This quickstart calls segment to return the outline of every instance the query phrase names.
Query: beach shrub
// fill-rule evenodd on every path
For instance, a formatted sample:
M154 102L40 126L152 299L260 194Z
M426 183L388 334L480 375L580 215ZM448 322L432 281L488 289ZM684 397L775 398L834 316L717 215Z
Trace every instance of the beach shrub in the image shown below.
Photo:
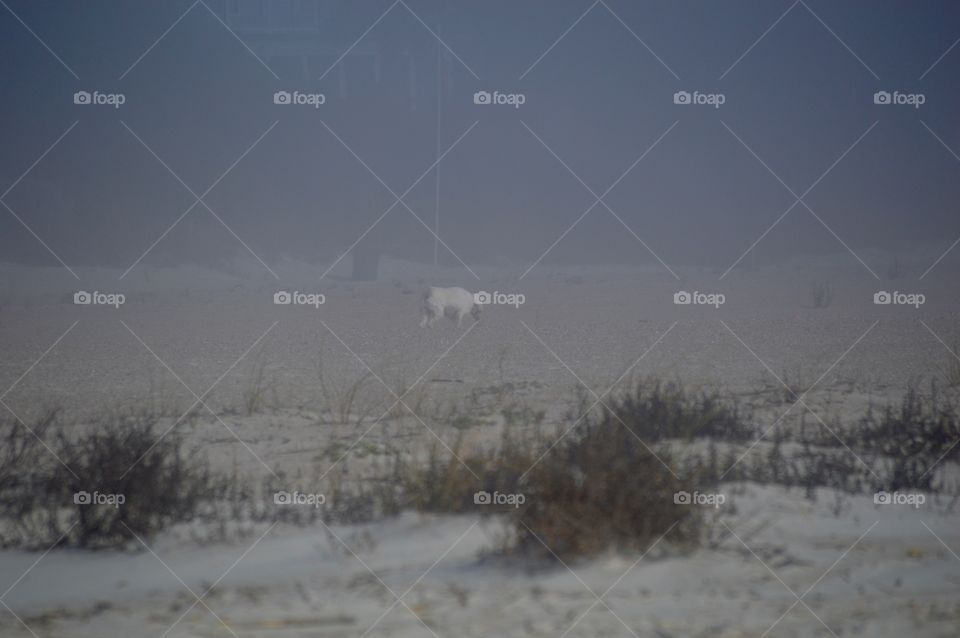
M53 415L42 428L49 441L29 445L15 422L4 425L5 437L19 441L20 453L4 455L0 476L19 475L16 480L1 480L3 525L0 537L3 543L44 549L52 544L93 548L120 546L137 537L146 540L171 523L191 520L203 502L215 499L225 486L212 473L205 459L187 451L179 434L160 430L154 417L147 415L115 415L81 427L66 427Z

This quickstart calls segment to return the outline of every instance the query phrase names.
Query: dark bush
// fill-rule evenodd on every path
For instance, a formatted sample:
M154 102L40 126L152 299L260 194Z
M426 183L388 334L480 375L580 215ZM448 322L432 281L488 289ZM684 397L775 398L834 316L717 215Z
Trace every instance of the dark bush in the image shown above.
M154 418L147 416L118 416L78 436L61 428L56 437L58 453L65 465L57 465L57 480L65 487L77 524L70 533L71 542L82 547L112 545L130 539L134 533L143 539L175 522L190 520L201 502L213 499L216 493L215 482L205 460L185 450L182 439L175 430L163 435ZM82 492L123 495L124 503L120 506L75 503L74 495Z
M895 458L929 459L931 463L945 454L952 459L960 458L960 446L956 445L960 437L960 422L956 406L939 392L937 386L933 385L928 396L924 397L913 387L908 388L899 406L887 406L881 410L878 417L874 410L870 410L856 427L848 431L853 446L857 449Z
M52 415L40 424L50 440L46 445L30 443L20 424L10 423L4 426L4 436L15 443L15 454L6 450L0 466L0 487L4 525L3 543L45 548L58 540L64 545L87 547L117 546L139 536L145 540L172 523L191 520L202 503L212 501L225 491L225 482L213 476L205 460L185 450L182 440L175 431L164 436L151 416L118 416L80 428L67 428Z
M0 495L0 518L9 521L18 521L26 518L35 507L36 502L32 495L47 493L53 489L52 466L56 461L52 454L44 448L44 440L56 422L57 411L47 411L28 426L11 419L0 424ZM5 535L0 535L1 542Z
M604 404L612 414L606 416L627 426L638 437L648 443L669 439L686 439L709 438L728 441L750 441L758 435L756 429L748 424L748 419L735 401L724 399L716 392L689 392L678 382L666 382L655 380L640 380L629 392L604 399Z
M535 553L554 553L561 558L595 553L612 548L642 551L675 525L668 540L674 543L696 541L699 525L699 507L675 503L674 494L696 488L701 482L698 474L676 467L676 459L664 445L653 450L640 441L619 422L605 413L603 417L585 420L535 465L519 488L526 498L525 507L514 514L517 550ZM678 408L664 405L667 410Z
M680 464L661 439L707 436L716 432L744 434L734 411L712 396L689 397L677 385L639 384L634 394L609 400L610 410L601 407L585 415L573 411L551 436L545 435L537 428L510 428L496 449L461 457L463 462L435 448L426 461L401 474L412 506L424 511L495 513L506 517L511 533L505 551L565 559L612 549L644 549L669 530L672 543L695 543L699 530L699 507L675 503L674 494L699 487L705 475L693 464ZM519 506L474 503L476 492L523 495Z

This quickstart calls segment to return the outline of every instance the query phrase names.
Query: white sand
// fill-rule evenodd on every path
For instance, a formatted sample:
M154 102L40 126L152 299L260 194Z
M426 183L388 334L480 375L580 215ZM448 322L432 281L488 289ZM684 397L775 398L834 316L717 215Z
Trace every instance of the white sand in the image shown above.
M828 633L818 617L838 635L901 636L944 636L956 631L960 618L956 594L960 561L937 538L954 547L960 542L960 514L944 512L943 504L928 504L920 511L874 505L869 497L844 498L838 514L831 491L821 490L814 504L780 488L748 486L719 511L721 518L750 549L728 533L713 547L684 556L657 550L631 569L637 557L612 555L568 565L545 568L505 559L481 559L484 549L493 546L497 523L469 517L423 518L411 515L369 526L332 528L348 549L322 527L306 529L273 528L203 601L240 636L361 636L396 600L385 587L402 597L411 609L398 605L368 635L429 636L414 612L440 636L559 636L581 618L567 636L631 635L621 622L638 635L689 636L761 636L796 600L792 590L805 601L784 616L770 635L817 636ZM162 635L196 600L177 577L199 596L231 566L257 538L213 548L194 548L162 536L152 544L160 559L150 554L54 552L43 559L4 599L42 636ZM217 636L229 633L207 609L197 604L168 636ZM36 555L5 551L0 558L3 574L20 574L36 560ZM8 626L2 636L28 636L26 630ZM607 609L588 589L603 597Z

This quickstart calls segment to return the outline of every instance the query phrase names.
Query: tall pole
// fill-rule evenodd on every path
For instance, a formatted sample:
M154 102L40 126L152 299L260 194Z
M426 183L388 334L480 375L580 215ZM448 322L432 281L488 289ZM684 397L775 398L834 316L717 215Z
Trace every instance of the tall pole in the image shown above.
M437 86L436 147L437 159L438 161L441 153L441 116L442 94L442 73L443 69L442 48L438 37L437 48L438 52L437 65ZM433 260L434 266L438 266L439 260L440 200L440 168L439 161L435 167L435 203L434 226L434 256ZM439 23L437 29L439 35L441 31Z

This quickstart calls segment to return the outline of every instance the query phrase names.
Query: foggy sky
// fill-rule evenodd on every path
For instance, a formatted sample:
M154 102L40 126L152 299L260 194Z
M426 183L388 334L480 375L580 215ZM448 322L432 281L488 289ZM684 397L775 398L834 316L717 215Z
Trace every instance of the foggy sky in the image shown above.
M960 235L960 133L959 46L945 54L960 36L960 6L953 2L629 2L618 0L593 5L588 1L501 2L369 1L270 2L276 15L316 5L319 21L251 21L246 28L233 21L264 3L245 0L233 2L35 2L8 0L12 13L0 7L0 65L5 83L0 154L0 195L68 129L76 125L2 200L23 220L0 207L0 259L5 262L56 266L55 252L68 264L128 267L157 241L143 263L211 262L249 254L240 241L269 263L284 257L328 262L354 243L396 200L424 171L473 124L477 123L439 164L440 236L468 264L501 258L532 263L591 206L615 181L669 129L668 133L602 200L583 219L546 257L544 263L657 263L638 237L668 264L730 265L792 205L814 182L804 204L797 204L755 249L756 259L845 250L836 236L852 247L901 251L924 244L944 249ZM435 238L399 203L362 240L387 255L430 262ZM432 170L402 199L427 224L433 226L437 175ZM273 104L274 91L322 93L327 102L319 107ZM123 106L73 104L73 94L82 90L124 94ZM673 104L676 91L724 94L721 107ZM523 106L475 105L478 90L525 95ZM924 95L923 106L873 104L879 90ZM221 220L199 203L161 241L157 240L197 199L159 160L199 196L230 169L203 200ZM381 19L335 67L330 67L377 19ZM266 47L306 55L268 55ZM820 182L819 177L863 136Z

